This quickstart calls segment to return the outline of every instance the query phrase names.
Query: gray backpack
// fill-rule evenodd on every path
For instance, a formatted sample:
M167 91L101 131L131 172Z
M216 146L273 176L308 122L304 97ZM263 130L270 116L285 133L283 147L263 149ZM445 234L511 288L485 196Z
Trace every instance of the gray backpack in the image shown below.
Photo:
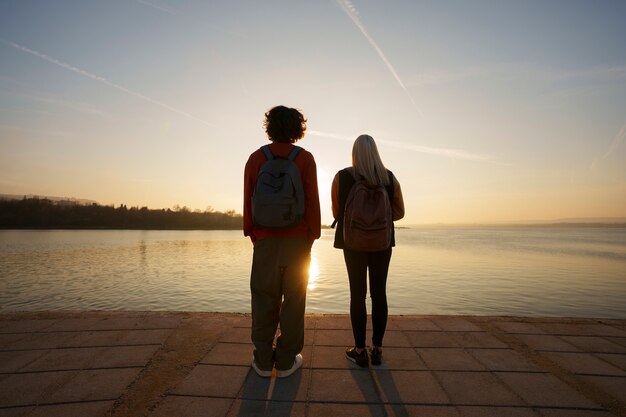
M295 145L287 158L276 158L271 151L268 144L260 148L268 159L262 166L258 174L252 198L252 219L255 226L265 228L283 228L298 225L302 220L304 213L304 191L299 169L294 160L302 148Z

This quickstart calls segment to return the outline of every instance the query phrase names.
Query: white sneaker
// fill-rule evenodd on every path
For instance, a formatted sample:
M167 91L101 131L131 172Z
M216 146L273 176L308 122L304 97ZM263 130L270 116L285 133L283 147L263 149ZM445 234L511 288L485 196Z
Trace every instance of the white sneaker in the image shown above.
M251 365L258 375L262 377L271 377L272 375L272 370L262 370L259 368L258 367L254 359L254 357L251 364Z
M301 354L297 354L295 357L293 365L289 369L283 370L278 370L277 368L276 376L279 378L287 377L294 373L295 371L301 367L303 362L303 358Z

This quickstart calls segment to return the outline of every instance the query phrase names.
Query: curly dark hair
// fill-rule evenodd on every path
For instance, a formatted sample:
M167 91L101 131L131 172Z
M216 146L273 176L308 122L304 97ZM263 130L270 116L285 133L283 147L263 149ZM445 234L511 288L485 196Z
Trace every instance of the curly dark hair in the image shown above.
M264 127L269 139L273 142L286 143L294 143L303 138L306 130L306 120L301 112L294 108L290 108L283 106L276 106L265 113Z

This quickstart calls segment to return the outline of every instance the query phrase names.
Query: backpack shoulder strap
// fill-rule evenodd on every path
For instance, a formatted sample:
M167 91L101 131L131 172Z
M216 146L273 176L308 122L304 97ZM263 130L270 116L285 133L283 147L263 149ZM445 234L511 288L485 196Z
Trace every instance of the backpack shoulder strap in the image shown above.
M291 151L288 156L288 159L293 162L302 149L301 147L297 146L294 145L293 149Z
M393 173L389 170L387 170L388 174L389 181L389 185L385 187L389 196L390 201L393 202L394 194L394 177Z
M275 157L272 152L269 145L265 145L260 148L260 149L264 154L266 156L267 160L271 160L275 159Z

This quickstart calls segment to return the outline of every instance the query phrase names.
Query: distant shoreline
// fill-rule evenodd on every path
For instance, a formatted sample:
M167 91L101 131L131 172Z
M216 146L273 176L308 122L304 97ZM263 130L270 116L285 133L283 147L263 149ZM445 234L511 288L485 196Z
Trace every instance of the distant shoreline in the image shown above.
M505 223L501 224L423 224L404 226L396 226L395 230L428 229L493 229L516 228L626 228L626 223L535 223L524 224L510 223L512 224ZM240 227L229 228L173 227L89 227L58 227L50 226L48 227L0 227L0 230L107 230L162 231L243 231ZM328 225L322 225L322 230L334 230Z
M564 228L568 227L589 228L626 228L626 222L619 222L615 223L609 222L583 222L579 223L575 222L559 222L557 223L495 223L473 224L422 224L396 227L396 229L408 229L431 228Z

